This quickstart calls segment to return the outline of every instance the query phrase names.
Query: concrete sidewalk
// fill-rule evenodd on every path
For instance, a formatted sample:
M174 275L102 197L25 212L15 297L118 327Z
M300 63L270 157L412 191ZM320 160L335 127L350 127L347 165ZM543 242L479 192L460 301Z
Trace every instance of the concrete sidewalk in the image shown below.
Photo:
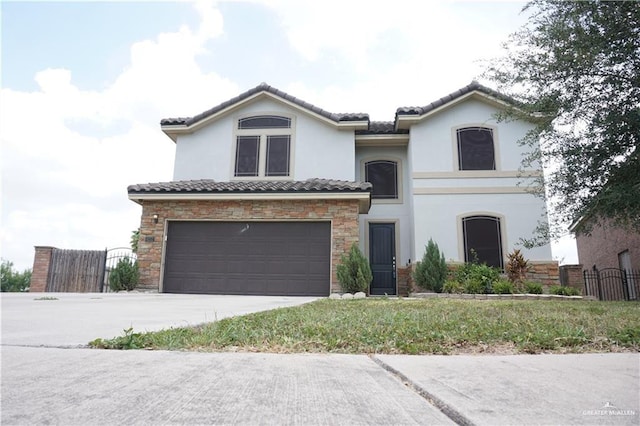
M467 356L437 356L223 353L200 353L157 351L104 351L78 347L97 337L114 337L130 326L139 331L193 324L233 315L304 303L314 299L140 294L45 294L2 295L1 400L1 421L2 425L63 424L67 425L110 424L448 424L508 425L517 424L585 424L640 425L640 355L636 353L567 355ZM42 297L54 297L58 300L33 300Z

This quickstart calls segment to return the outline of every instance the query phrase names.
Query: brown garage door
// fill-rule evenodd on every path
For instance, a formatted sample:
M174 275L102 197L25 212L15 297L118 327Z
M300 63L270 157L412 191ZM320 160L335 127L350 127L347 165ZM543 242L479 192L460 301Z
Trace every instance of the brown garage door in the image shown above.
M164 271L163 292L175 293L325 296L329 295L330 279L330 222L188 222L170 221L168 227Z

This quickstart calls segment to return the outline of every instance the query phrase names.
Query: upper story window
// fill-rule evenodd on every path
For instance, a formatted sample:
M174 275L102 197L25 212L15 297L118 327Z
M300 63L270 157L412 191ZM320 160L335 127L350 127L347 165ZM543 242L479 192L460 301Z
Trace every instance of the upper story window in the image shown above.
M269 115L263 115L243 118L239 120L237 129L234 172L234 177L290 177L291 147L291 134L292 120L288 117Z
M494 143L493 130L489 128L477 127L468 127L457 130L457 137L458 159L459 170L496 170L495 152Z
M371 183L373 187L371 195L372 199L398 199L398 169L397 162L385 160L378 160L365 163L365 181Z

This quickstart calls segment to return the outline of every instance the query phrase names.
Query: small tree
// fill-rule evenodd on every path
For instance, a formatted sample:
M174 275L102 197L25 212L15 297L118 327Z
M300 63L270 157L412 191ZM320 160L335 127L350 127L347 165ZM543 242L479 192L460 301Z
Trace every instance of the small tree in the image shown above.
M351 247L348 255L342 255L340 264L338 264L336 269L338 281L340 282L343 291L349 293L362 292L366 292L373 278L368 260L364 256L355 242Z
M29 269L24 270L22 273L14 271L12 262L2 259L0 266L0 288L2 292L26 292L29 288L31 279L32 271Z
M418 264L414 272L414 280L419 287L426 290L431 290L437 293L441 292L447 276L448 271L444 255L440 250L437 244L431 238L427 245L422 259Z
M133 290L139 282L139 272L137 262L132 260L128 257L124 257L118 261L115 268L109 272L109 286L112 291Z

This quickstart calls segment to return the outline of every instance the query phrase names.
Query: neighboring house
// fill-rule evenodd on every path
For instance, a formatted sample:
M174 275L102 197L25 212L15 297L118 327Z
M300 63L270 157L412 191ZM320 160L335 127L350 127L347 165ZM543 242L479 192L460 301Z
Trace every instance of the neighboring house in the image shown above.
M496 122L494 115L509 99L475 82L424 107L398 108L393 122L371 122L367 114L332 114L265 84L260 85L195 117L162 119L161 128L176 144L174 181L129 186L129 198L143 206L138 254L142 285L168 292L195 293L298 295L324 296L340 290L335 271L342 255L356 242L370 260L374 277L369 293L393 295L405 291L412 262L421 258L429 237L438 243L448 262L470 261L474 250L480 260L500 268L521 237L529 237L544 209L544 202L526 191L527 181L542 174L540 169L518 171L523 150L517 143L532 126L524 122ZM523 251L536 269L537 279L557 280L557 262L551 260L550 245Z
M600 270L608 268L614 268L629 271L633 270L640 271L640 234L636 230L623 228L608 220L603 220L596 223L589 215L573 224L570 230L575 234L579 261L585 269L591 270L596 269ZM588 227L589 231L584 230Z

